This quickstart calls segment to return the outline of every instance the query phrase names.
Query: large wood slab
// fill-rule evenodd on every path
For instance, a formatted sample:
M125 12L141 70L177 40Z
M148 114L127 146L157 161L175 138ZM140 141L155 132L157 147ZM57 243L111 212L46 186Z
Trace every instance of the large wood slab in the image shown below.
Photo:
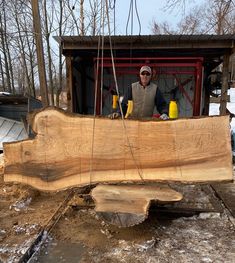
M34 115L32 127L37 135L34 139L4 144L4 152L5 166L4 177L5 181L15 181L27 184L42 190L57 190L75 186L81 186L103 182L117 182L128 181L137 182L142 181L174 181L186 183L231 181L232 177L232 168L229 120L229 116L219 116L195 119L182 119L171 121L149 121L125 120L126 130L123 126L122 120L111 120L107 118L96 118L84 116L66 114L62 111L50 107Z
M101 185L97 185L92 191L91 195L94 200L96 205L95 210L98 215L103 219L109 223L116 225L120 227L129 227L138 224L142 222L147 218L148 214L149 207L152 201L163 203L175 202L179 201L183 198L182 194L172 189L166 185Z

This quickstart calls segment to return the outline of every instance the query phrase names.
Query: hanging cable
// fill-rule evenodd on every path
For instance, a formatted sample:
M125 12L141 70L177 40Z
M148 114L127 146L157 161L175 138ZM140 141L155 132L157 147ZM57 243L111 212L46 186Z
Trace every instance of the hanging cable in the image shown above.
M129 22L131 19L131 35L133 35L134 21L134 14L133 7L134 3L133 5L133 0L130 0L130 4L129 9L128 17L126 25L126 35L128 35L128 30ZM141 25L138 9L137 4L137 0L135 0L135 14L136 14L139 26L139 36L141 33Z
M99 34L97 51L96 66L96 72L95 85L94 104L93 124L92 127L92 135L91 154L89 171L89 178L90 184L91 186L92 178L93 166L94 148L94 142L95 130L96 112L97 105L98 83L98 76L100 64L100 57L101 39L101 31L103 32L105 30L100 30L104 27L104 21L102 18L100 21L100 26L98 31L100 34ZM104 0L102 0L103 9L102 7L101 10L101 18L103 13L104 15ZM102 43L103 41L104 35L103 37L102 35ZM103 55L103 51L102 50L102 53ZM100 67L103 68L103 66ZM103 47L101 48L103 49Z
M137 5L137 0L135 0L135 9L138 21L139 25L139 36L141 33L141 24L139 15Z
M106 0L106 11L108 28L108 32L110 48L111 57L112 63L112 67L113 71L114 79L116 90L118 97L118 101L120 99L120 95L117 81L115 65L114 60L113 51L112 46L110 25L108 9L108 0ZM133 150L131 146L130 140L127 132L126 123L125 123L123 111L121 106L119 102L120 113L121 111L122 122L125 133L132 158L134 162L136 168L138 172L138 174L142 181L144 181L143 176L143 172L141 168L139 167L135 158Z
M104 62L104 32L105 16L105 9L104 0L102 0L101 5L102 3L101 9L101 13L102 17L101 15L102 25L102 38L101 55L101 73L100 90L100 113L102 116L102 111L103 111L102 107L103 103L103 85L104 79L103 81L104 71L104 66L103 68Z
M132 0L132 4L131 13L131 35L133 35L133 25L134 25L133 21L134 17L133 12L133 0Z
M115 3L114 6L114 35L116 35L116 0L113 2Z
M109 9L112 10L113 10L114 18L114 23L113 21L114 27L113 31L115 36L116 32L115 34L116 30L116 0L113 1L113 5L111 4L111 0L109 0Z
M114 0L113 5L111 5L111 0L109 0L109 9L113 10L114 9L116 4L116 0Z
M133 3L133 0L130 0L129 12L127 21L126 26L126 35L128 35L128 27L131 14L132 7Z

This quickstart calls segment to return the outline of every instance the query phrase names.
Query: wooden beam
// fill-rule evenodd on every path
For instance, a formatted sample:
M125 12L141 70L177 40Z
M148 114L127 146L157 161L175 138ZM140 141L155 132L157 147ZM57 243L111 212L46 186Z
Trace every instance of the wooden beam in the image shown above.
M69 112L73 112L73 79L73 74L72 57L70 56L66 56L66 81L67 99L67 109Z
M230 54L228 53L227 52L224 56L223 62L222 79L221 95L220 104L220 115L224 115L226 114L227 102L227 93L228 89L229 73L229 66Z
M4 143L3 147L5 163L4 177L5 181L16 181L28 184L43 190L57 190L75 186L81 186L105 182L120 182L125 181L140 182L157 181L191 183L232 181L232 162L229 116L220 116L192 119L182 119L170 121L151 121L126 120L124 130L122 120L111 120L107 118L96 118L95 123L93 117L65 113L64 111L52 108L48 108L37 113L34 117L32 127L37 135L34 139L11 143Z
M162 50L169 49L218 49L229 50L233 47L234 39L232 38L222 38L221 36L203 35L198 36L186 35L173 35L151 36L146 36L112 36L112 42L116 49L130 49L130 44L133 49L164 49ZM87 50L91 49L96 50L99 40L97 36L64 36L60 38L56 37L57 41L63 43L63 50ZM105 36L104 41L104 49L109 51L109 38Z

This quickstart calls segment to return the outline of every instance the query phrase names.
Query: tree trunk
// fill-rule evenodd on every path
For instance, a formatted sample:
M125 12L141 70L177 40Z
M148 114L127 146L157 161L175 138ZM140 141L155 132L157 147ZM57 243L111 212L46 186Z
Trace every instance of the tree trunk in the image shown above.
M51 53L50 40L50 35L48 27L47 7L47 2L48 1L44 0L44 16L45 26L46 42L48 58L48 67L49 83L49 87L51 99L51 105L55 106L54 97L54 86L53 82L52 65Z
M0 56L0 67L2 82L2 91L5 91L6 90L5 83L5 79L4 75L2 62L1 55Z
M14 79L12 63L11 54L9 47L9 43L7 34L5 34L5 40L6 40L5 42L7 54L9 69L9 74L10 78L9 80L11 87L12 93L15 94L15 90ZM7 24L6 14L4 10L3 17L4 15L4 21L5 29ZM3 9L5 10L5 8Z
M229 55L228 53L224 55L223 62L222 79L221 95L220 106L220 115L224 115L226 114L227 102L227 92L228 88L229 72L229 63L230 53Z
M22 31L20 25L19 18L17 12L17 10L15 10L15 19L17 27L18 34L19 40L19 47L21 54L21 56L23 64L25 75L27 86L27 92L29 95L33 95L32 93L30 80L29 75L28 68L27 64L25 51L24 47L24 43L23 38L21 33ZM16 6L15 8L17 8Z
M0 25L1 29L0 31L2 47L2 51L4 56L5 67L6 81L7 87L7 91L11 93L12 91L10 79L9 63L7 55L6 42L7 41L6 37L6 24L4 24L3 18L1 12L0 13ZM4 3L3 1L3 9L2 7L3 12L5 12Z
M80 0L80 35L83 36L85 35L84 20L84 0Z
M30 41L27 30L26 31L26 40L29 52L30 69L31 80L30 83L31 89L29 90L31 90L34 97L35 99L36 97L35 81L34 72L34 58L33 51L31 50L33 47L31 49L30 44L29 40Z
M45 65L43 49L43 45L41 27L41 23L39 13L38 0L31 0L33 16L34 33L35 41L36 39L36 44L37 58L39 71L40 91L42 99L43 106L45 107L49 105L48 96L47 84L46 77Z
M62 48L60 44L59 49L59 84L58 82L59 86L57 89L56 98L56 106L59 107L59 97L62 90L62 74L63 70L62 59ZM59 28L59 35L61 38L62 34L63 17L63 11L62 0L60 0L60 11Z

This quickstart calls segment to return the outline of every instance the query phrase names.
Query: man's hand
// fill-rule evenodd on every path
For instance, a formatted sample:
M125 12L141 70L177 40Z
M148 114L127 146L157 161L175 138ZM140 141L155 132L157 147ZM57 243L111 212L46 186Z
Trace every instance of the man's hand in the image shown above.
M116 119L120 117L120 113L116 112L113 113L108 115L109 118L112 119Z
M166 113L162 113L164 114L161 114L159 118L163 120L168 120L169 118L167 114Z

